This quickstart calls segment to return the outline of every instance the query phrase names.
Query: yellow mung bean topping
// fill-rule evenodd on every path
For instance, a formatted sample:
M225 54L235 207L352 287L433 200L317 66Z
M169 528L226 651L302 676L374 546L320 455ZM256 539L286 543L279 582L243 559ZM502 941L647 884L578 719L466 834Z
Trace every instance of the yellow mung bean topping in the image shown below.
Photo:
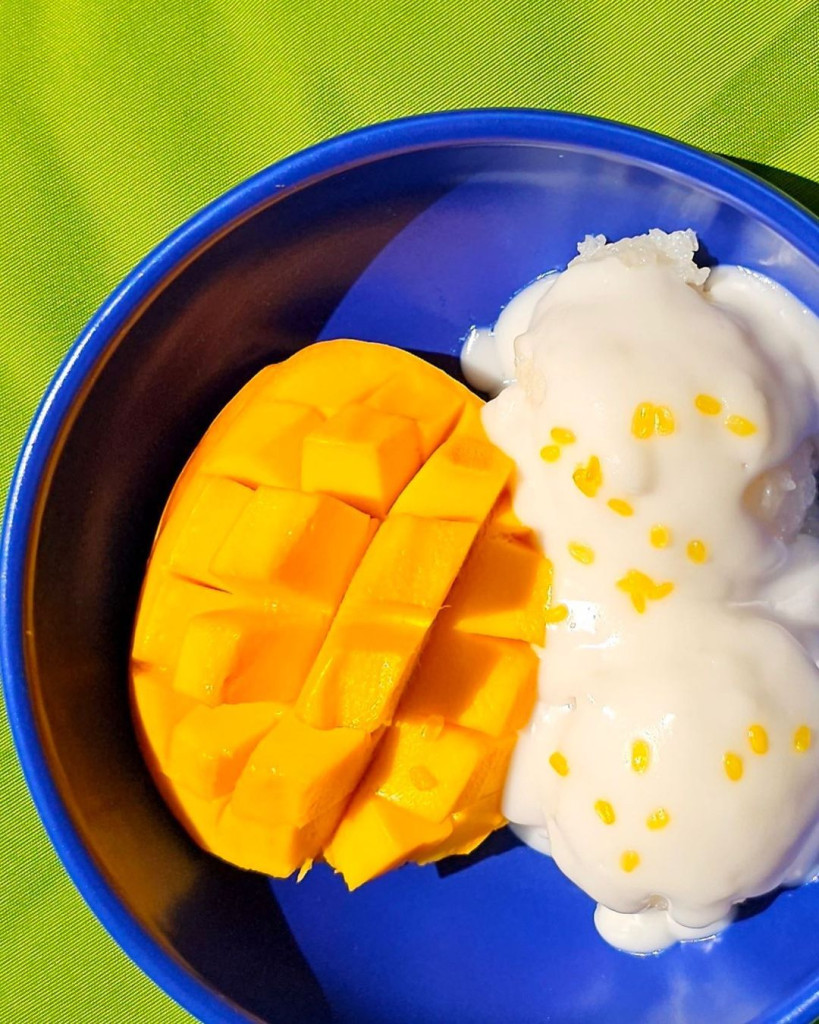
M563 754L557 751L556 751L549 757L549 764L557 774L563 777L567 776L569 772L569 768L567 760Z
M616 498L612 498L607 503L608 507L619 515L626 517L633 515L634 510L630 503L622 499Z
M633 850L627 850L622 853L620 860L620 864L621 868L624 872L629 873L636 869L639 865L640 859L638 852Z
M753 753L760 755L767 753L769 746L769 741L767 732L763 726L759 724L753 724L747 729L747 734L750 747Z
M641 774L647 771L651 762L651 748L648 742L643 739L637 739L632 743L631 754L631 767L633 771Z
M598 456L592 455L585 465L579 464L573 474L573 481L581 492L588 497L594 497L602 484L603 480L602 472Z
M654 408L654 423L656 434L663 436L672 434L675 429L675 422L674 417L670 409L666 406L659 406Z
M564 604L558 604L546 609L544 616L546 624L557 624L567 619L569 614L568 607Z
M613 824L616 820L614 810L610 802L601 799L597 801L594 806L595 812L604 824L609 825Z
M576 542L570 542L568 545L568 550L571 556L577 561L583 564L588 565L594 561L595 555L593 549L586 545Z
M738 436L745 437L753 435L757 430L757 426L751 421L744 417L737 415L729 415L725 421L725 427Z
M669 406L657 406L649 402L642 402L637 405L632 416L631 431L634 437L644 440L649 438L654 434L662 436L673 434L675 428L675 418Z
M707 394L698 394L694 400L694 404L697 410L705 415L713 416L718 414L722 409L722 403L716 398Z
M647 828L651 830L660 830L666 827L670 821L670 816L667 810L663 808L658 808L649 815L646 821Z
M632 416L631 429L632 435L639 439L647 439L654 433L655 425L654 406L650 403L639 403Z
M567 428L559 427L555 427L551 429L550 434L552 440L561 445L566 445L574 443L576 439L574 432Z
M723 757L723 765L726 774L731 781L737 781L742 778L743 770L743 765L742 758L734 752L726 752Z
M708 559L708 550L706 545L701 539L692 539L688 544L686 550L688 558L693 562L697 564L702 564Z
M648 600L659 600L669 595L674 590L674 584L669 581L657 584L644 573L638 570L629 570L624 577L616 581L617 588L628 594L636 611L641 614L645 612Z

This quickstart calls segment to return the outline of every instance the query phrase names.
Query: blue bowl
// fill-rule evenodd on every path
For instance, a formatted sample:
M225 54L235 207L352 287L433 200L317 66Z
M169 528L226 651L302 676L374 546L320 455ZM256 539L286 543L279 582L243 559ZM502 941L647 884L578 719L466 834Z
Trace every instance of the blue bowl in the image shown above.
M618 237L658 228L695 227L713 261L743 264L771 275L819 313L819 223L788 199L730 164L661 137L617 124L551 112L483 111L436 115L376 126L320 145L262 172L198 214L150 255L109 298L82 334L50 386L26 441L9 495L0 560L0 662L14 738L35 802L66 869L98 917L129 955L176 1000L206 1022L536 1022L808 1021L819 1009L819 886L813 885L755 904L721 938L641 959L617 953L596 937L591 903L544 858L499 834L475 857L394 872L350 895L328 869L318 868L300 886L233 869L198 850L167 813L141 762L129 720L126 674L132 616L155 525L174 478L217 410L257 369L317 339L345 335L385 341L417 351L457 374L460 343L471 324L489 324L516 290L543 272L564 265L586 232Z

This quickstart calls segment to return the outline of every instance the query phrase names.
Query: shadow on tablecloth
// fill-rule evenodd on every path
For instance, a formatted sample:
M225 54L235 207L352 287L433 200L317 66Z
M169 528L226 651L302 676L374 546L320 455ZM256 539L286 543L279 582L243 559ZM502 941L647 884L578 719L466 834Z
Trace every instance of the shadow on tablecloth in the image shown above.
M723 155L726 159L755 174L800 203L816 216L819 216L819 183L796 174L763 164L727 155Z

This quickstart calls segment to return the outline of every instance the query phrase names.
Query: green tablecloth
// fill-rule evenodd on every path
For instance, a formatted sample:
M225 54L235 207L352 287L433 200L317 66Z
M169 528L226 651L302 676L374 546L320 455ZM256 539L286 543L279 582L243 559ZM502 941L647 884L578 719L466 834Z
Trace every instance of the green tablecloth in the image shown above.
M819 180L819 2L815 0L689 0L570 0L477 0L409 2L202 0L149 3L139 0L2 0L0 10L0 297L0 501L5 496L17 447L43 388L71 341L103 297L145 252L202 204L268 163L330 135L380 119L443 108L496 105L549 106L615 118L667 133L700 146ZM91 915L60 868L28 798L0 708L0 1022L19 1024L134 1024L191 1020L128 962Z

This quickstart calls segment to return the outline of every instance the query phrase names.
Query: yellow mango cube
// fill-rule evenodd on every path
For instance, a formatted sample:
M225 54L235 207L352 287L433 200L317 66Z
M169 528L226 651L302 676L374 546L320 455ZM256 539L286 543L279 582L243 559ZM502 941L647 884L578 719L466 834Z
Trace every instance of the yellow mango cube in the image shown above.
M358 620L338 617L333 625L308 677L296 706L299 715L307 722L322 730L340 727L362 729L371 732L390 720L425 639L426 629L411 622L394 623L365 619Z
M174 516L160 533L152 560L154 570L161 567L192 581L225 589L225 584L213 573L212 564L214 556L255 494L251 489L231 480L204 477L199 485L191 488L189 494L181 496Z
M207 613L236 608L239 600L228 593L152 570L148 577L141 599L131 656L137 661L154 667L175 668L187 628L193 618Z
M222 702L231 703L274 701L290 703L297 697L327 631L329 617L321 612L292 614L276 609L264 612L231 610L208 613L191 619L185 632L173 678L174 691L212 706Z
M374 532L375 524L367 515L328 495L259 487L246 504L212 560L212 571L228 590L247 583L262 588L278 603L284 603L289 595L295 595L315 603L328 613L335 610Z
M390 720L425 638L425 634L447 596L477 532L477 524L420 519L406 516L391 516L380 526L347 590L346 595L297 703L300 716L320 729L342 726L373 730Z
M287 823L273 825L238 815L231 800L226 807L219 821L214 847L215 853L238 866L280 878L287 877L306 863L318 857L324 845L330 838L343 812L344 804L339 804L301 828L297 828Z
M459 632L440 623L435 626L403 695L400 706L401 715L419 716L440 715L446 722L482 732L495 737L521 728L528 719L536 698L539 660L529 643Z
M239 651L249 613L227 610L206 613L193 617L189 622L183 636L178 661L172 677L174 692L213 707L222 702L224 685L238 660Z
M352 801L324 853L326 859L336 871L341 873L349 889L353 889L410 859L421 848L443 843L453 830L449 819L435 823L419 818L387 800L360 792Z
M284 707L276 702L265 703L233 705L224 704L213 708L200 705L193 709L173 730L166 773L176 783L204 798L215 798L229 794L252 751L283 714Z
M477 534L477 525L469 522L451 522L404 515L391 514L378 530L351 581L341 607L341 614L364 608L371 609L374 617L383 618L388 616L428 626L436 615L459 572Z
M510 538L488 534L477 541L448 599L447 621L459 630L489 636L520 640L539 645L545 643L546 613L551 598L552 564L539 552Z
M513 462L487 439L475 436L468 432L458 433L457 428L451 436L431 455L398 497L393 507L393 514L407 514L420 517L471 521L483 523L513 472Z
M166 670L150 668L133 663L131 673L131 684L132 710L139 740L144 753L151 758L152 766L163 772L167 761L172 731L179 721L197 705L195 701L171 688L170 675Z
M417 851L416 858L419 864L427 864L454 855L466 855L474 851L487 837L490 833L503 825L505 820L500 810L500 794L494 794L460 811L455 812L450 818L452 830L449 836L439 843L430 845L425 849Z
M381 517L385 516L396 497L421 464L422 459L420 435L416 424L404 417L381 412L362 405L349 405L305 437L304 441L301 484L304 491L331 494L370 515Z
M431 374L425 366L423 374L415 373L396 374L366 398L362 404L384 412L404 416L416 423L421 439L421 446L424 459L428 457L448 434L462 411L465 397L452 388L451 380L442 374L438 377Z
M480 786L494 759L494 742L479 733L427 719L406 719L398 720L386 733L377 751L371 768L362 784L362 791L373 793L430 822L438 823L459 808L470 792Z
M303 438L322 424L324 418L317 410L306 405L268 400L257 400L246 405L220 434L203 449L201 460L201 471L214 476L227 478L254 486L261 485L284 488L298 488L300 484Z
M356 785L370 757L372 740L365 731L353 729L314 729L289 711L282 716L275 728L255 749L236 784L234 796L234 809L238 815L277 825L284 823L301 827L347 797Z
M256 627L244 634L234 666L222 689L222 700L228 703L237 703L272 700L291 704L299 694L327 632L329 617L321 613L292 615L274 611L261 617Z

